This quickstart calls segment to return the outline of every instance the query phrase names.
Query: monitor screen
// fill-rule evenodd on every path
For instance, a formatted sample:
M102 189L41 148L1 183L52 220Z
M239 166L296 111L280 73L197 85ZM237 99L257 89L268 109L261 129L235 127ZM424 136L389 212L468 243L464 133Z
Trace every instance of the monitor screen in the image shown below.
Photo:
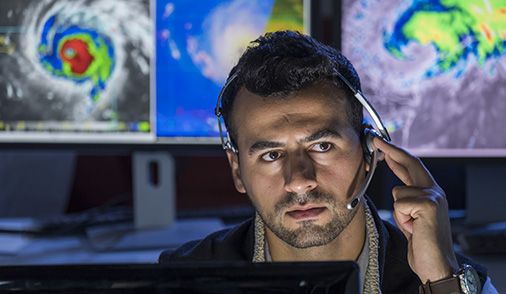
M157 136L160 140L183 141L205 141L216 142L219 135L217 122L214 112L218 95L231 69L250 42L265 32L284 29L304 31L304 6L302 0L265 0L261 1L239 0L217 0L201 1L197 6L194 1L178 0L157 0L156 23L156 94L156 127Z
M194 2L182 0L94 0L72 1L6 0L0 3L0 142L87 143L218 143L217 123L214 112L217 96L231 68L250 41L267 31L282 29L304 30L304 13L309 14L302 0L215 0Z
M486 156L506 156L506 138L504 129L506 122L506 18L504 1L446 1L390 0L386 1L368 0L343 0L341 8L341 49L355 66L361 78L363 92L377 109L396 143L408 148L419 156L437 157Z
M352 261L315 262L254 263L237 261L187 262L161 264L115 265L69 265L47 266L9 266L0 268L1 290L50 291L87 293L91 291L103 293L119 293L125 291L129 293L282 293L340 293L351 294L360 293L359 286L359 269L356 263Z
M124 141L144 141L152 139L151 92L150 88L151 72L151 57L153 49L152 34L152 20L149 0L124 1L64 1L5 0L0 2L0 107L0 140L12 142L36 141L55 142Z

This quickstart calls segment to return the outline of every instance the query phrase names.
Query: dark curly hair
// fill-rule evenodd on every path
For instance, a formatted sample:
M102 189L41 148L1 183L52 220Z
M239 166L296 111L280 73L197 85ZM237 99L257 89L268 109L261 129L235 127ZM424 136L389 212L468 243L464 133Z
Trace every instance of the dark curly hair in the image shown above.
M321 43L310 37L293 31L278 31L266 34L253 41L240 58L237 64L230 72L227 82L234 78L223 94L222 99L222 114L233 145L237 147L236 141L237 133L231 119L231 113L236 95L243 86L249 91L257 95L268 97L284 97L321 81L330 81L339 88L344 90L349 103L348 118L353 128L360 134L362 129L362 122L363 118L362 105L354 98L352 93L338 76L337 72L344 76L356 90L360 90L360 80L352 64L337 50Z

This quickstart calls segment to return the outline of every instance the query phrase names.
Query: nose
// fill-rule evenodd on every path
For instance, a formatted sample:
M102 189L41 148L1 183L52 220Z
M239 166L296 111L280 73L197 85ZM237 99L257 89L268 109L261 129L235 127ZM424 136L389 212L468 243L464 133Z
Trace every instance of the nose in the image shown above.
M286 164L285 169L285 190L292 193L303 194L314 189L318 186L316 179L314 164L312 160L308 155L302 152L301 153L290 156Z

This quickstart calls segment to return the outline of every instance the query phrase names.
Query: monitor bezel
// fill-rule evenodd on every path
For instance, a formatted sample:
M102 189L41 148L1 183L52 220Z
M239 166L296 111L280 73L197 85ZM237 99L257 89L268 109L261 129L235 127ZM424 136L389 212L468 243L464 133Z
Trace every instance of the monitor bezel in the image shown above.
M355 261L285 262L253 263L246 261L225 261L221 260L210 261L177 261L159 264L102 264L5 266L0 269L0 276L3 282L0 289L7 290L15 289L22 290L68 290L72 289L91 290L120 290L151 289L164 290L189 291L193 293L221 293L220 289L241 289L249 293L254 290L272 290L276 293L280 293L280 289L286 290L290 289L298 293L323 293L330 293L330 289L344 293L359 293L359 267Z

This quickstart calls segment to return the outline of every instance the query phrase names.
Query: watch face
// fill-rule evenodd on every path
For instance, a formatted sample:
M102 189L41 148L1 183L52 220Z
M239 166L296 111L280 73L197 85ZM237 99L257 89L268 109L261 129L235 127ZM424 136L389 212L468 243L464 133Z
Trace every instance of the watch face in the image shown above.
M462 287L465 292L465 293L474 294L480 293L481 285L481 281L480 283L479 277L476 272L472 267L468 265L464 265L463 271L463 275L461 276Z

